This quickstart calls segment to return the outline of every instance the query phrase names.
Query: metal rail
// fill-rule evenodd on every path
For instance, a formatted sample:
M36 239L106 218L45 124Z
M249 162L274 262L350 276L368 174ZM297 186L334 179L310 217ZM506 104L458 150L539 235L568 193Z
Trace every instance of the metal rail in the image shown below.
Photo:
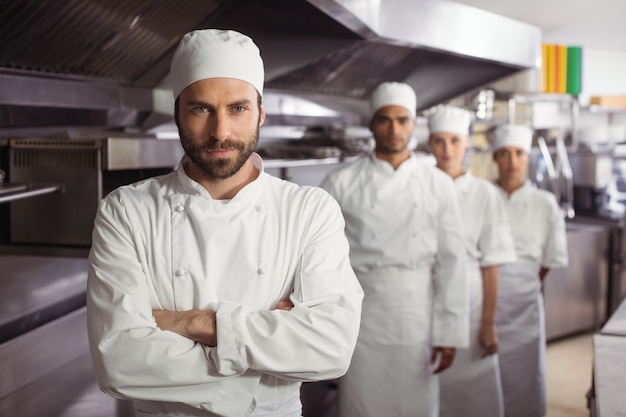
M59 184L39 184L35 185L29 185L26 190L11 192L5 194L0 196L0 204L22 199L33 197L41 195L50 194L61 190L62 186Z

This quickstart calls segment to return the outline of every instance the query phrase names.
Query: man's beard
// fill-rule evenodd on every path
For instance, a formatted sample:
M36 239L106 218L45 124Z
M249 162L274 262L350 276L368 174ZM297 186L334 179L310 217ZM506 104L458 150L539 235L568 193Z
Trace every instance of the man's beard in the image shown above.
M226 179L231 177L239 171L254 151L259 139L259 126L252 132L245 142L229 140L219 141L211 138L209 142L199 144L191 134L181 127L179 127L179 134L182 146L186 154L197 167L201 169L207 178L218 180ZM205 157L205 151L222 150L233 149L238 151L235 159L225 158L217 158L219 159Z
M377 143L375 147L375 151L381 154L390 155L401 153L403 153L406 149L408 144L406 143L401 144L403 145L398 145L394 147L386 145L385 143L381 141L381 143Z

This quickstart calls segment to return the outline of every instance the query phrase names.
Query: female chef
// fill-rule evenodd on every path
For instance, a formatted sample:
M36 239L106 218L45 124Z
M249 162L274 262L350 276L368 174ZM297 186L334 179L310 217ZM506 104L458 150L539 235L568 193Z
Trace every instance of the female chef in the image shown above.
M469 143L469 134L471 115L467 110L447 105L428 117L429 144L439 169L448 174L454 181L461 209L466 256L470 319L470 346L465 349L458 349L453 365L440 376L440 417L462 416L503 417L503 403L498 361L498 340L495 324L496 303L498 283L498 264L515 262L515 249L507 222L505 209L496 189L489 181L473 176L463 165Z
M553 194L536 188L527 180L527 170L532 140L532 130L520 125L501 125L494 132L494 159L498 168L499 176L496 182L505 205L515 245L517 262L501 266L496 320L500 341L500 365L506 417L543 417L546 411L545 378L545 325L541 285L550 268L566 266L568 261L564 218Z

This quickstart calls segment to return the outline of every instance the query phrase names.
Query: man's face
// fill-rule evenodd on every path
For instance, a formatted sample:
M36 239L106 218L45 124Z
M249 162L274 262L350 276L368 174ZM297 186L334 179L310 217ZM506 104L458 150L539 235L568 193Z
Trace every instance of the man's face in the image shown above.
M229 178L238 172L255 149L259 138L259 127L264 123L265 115L263 107L259 106L257 90L250 84L240 80L228 78L211 78L195 82L185 88L179 96L176 119L182 146L191 161L208 180L221 180Z
M391 105L383 107L376 112L370 124L370 128L376 142L376 152L383 154L394 154L406 151L407 147L412 135L415 126L413 118L408 109L402 106Z

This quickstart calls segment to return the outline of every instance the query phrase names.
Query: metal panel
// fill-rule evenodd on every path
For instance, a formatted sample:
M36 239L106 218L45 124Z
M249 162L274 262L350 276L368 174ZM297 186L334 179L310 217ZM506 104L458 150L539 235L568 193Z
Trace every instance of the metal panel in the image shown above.
M309 0L342 23L367 39L386 40L390 43L428 49L449 54L455 54L519 68L539 68L541 55L541 31L534 26L455 2L442 0L362 0L357 2L352 0Z
M603 189L608 186L613 176L613 157L611 151L593 152L583 149L579 149L578 151L571 154L570 159L572 167L574 185L590 187L594 189Z
M601 333L607 335L626 336L626 299L624 299L610 317L601 329Z
M76 311L50 323L0 345L0 369L2 369L2 378L0 378L0 398L5 396L32 382L38 378L70 361L79 355L88 351L88 342L85 336L86 320L86 310L84 307Z
M62 184L62 192L11 202L11 242L16 243L25 243L77 245L91 245L91 232L98 203L102 197L101 144L100 140L36 139L12 139L10 145L10 171L12 182L31 184L52 182Z
M125 138L111 137L104 141L105 147L103 165L103 170L120 170L133 169L175 167L183 156L184 152L179 140L171 140L148 138Z
M545 314L547 339L551 340L584 331L598 330L606 318L606 311L609 265L608 261L609 229L603 226L578 223L567 223L567 243L569 262L568 267L551 269L544 284Z
M152 90L140 87L118 86L102 83L89 83L72 80L49 79L37 78L21 75L12 75L0 74L0 84L2 88L0 95L0 104L11 104L21 106L59 107L64 108L105 110L111 108L124 107L147 111L152 109Z
M593 373L595 392L595 398L596 416L603 417L623 416L626 409L626 396L624 396L624 387L626 384L626 357L624 353L626 350L626 337L597 334L593 336L594 360Z
M133 401L116 399L101 391L96 382L89 353L87 352L36 380L19 390L14 392L6 397L0 399L0 415L4 416L35 417L49 416L60 417L136 417L136 413Z
M0 262L2 266L0 274L0 344L56 319L61 316L85 305L85 295L88 265L86 258L77 258L50 256L14 256L0 255Z

